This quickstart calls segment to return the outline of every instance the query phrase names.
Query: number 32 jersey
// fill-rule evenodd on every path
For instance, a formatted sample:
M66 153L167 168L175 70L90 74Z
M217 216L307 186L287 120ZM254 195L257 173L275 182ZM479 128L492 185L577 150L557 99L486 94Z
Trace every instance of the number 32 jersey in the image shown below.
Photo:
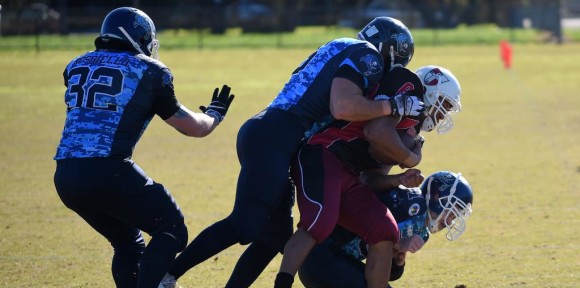
M64 97L68 109L61 140L54 159L104 157L127 158L131 156L136 144L154 115L158 115L163 119L167 119L179 109L179 104L174 94L173 77L169 69L162 63L144 55L130 52L115 52L103 50L97 50L85 54L72 60L67 66L63 74L66 91Z

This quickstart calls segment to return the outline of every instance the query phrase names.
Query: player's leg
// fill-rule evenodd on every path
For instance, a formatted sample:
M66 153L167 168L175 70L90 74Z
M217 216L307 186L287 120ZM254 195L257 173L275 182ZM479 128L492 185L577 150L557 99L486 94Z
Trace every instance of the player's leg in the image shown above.
M139 230L131 227L104 212L107 202L115 201L102 191L111 187L102 187L111 183L108 171L112 171L106 164L107 160L68 159L57 161L57 168L54 179L57 191L64 204L80 216L99 233L105 237L111 244L114 250L111 269L112 275L117 287L136 287L139 273L139 263L145 248L145 242Z
M284 254L278 275L276 280L275 287L290 287L295 275L312 248L330 235L337 222L343 186L342 175L348 170L336 157L321 145L307 145L300 150L297 158L292 167L292 177L296 185L298 206L300 211L300 221L298 225L298 229L287 242L284 249Z
M278 253L278 251L274 249L267 243L259 239L251 243L246 249L236 264L232 273L225 287L228 288L235 288L250 287L253 283L272 260Z
M368 253L365 270L365 277L367 280L367 287L372 288L374 287L379 288L387 287L389 279L393 254L393 241L382 241L377 243L369 244ZM390 271L387 273L384 271Z
M226 285L226 288L235 288L250 287L266 267L277 254L283 252L284 246L293 233L293 223L292 208L294 204L294 187L289 185L287 194L277 210L273 212L270 219L258 238L249 245L238 261Z
M250 243L258 237L271 217L280 206L291 185L288 172L292 158L298 149L299 143L304 134L304 130L293 116L287 112L276 109L272 109L249 120L240 128L237 141L237 152L241 167L240 173L237 184L236 197L233 210L229 217L234 225L236 230L240 236L242 244Z
M232 213L227 217L217 222L200 233L175 260L170 270L170 274L179 277L193 267L236 243L247 244L256 239L273 211L278 207L288 187L288 169L291 158L304 132L303 128L289 121L295 121L295 119L287 119L287 111L282 113L268 112L259 114L244 123L240 129L237 141L237 152L241 167L236 190L236 198Z
M92 227L109 241L114 250L111 266L111 270L113 278L117 287L137 287L138 279L140 272L139 265L146 247L145 242L139 229L129 227L120 221L103 213L80 208L77 213Z
M166 273L178 252L185 248L188 235L183 216L175 201L168 191L160 184L148 177L138 165L131 161L124 161L122 166L114 172L115 176L114 183L116 188L106 192L113 200L108 203L105 210L108 214L122 221L131 227L135 227L151 235L151 239L143 253L139 266L138 287L156 287Z
M342 226L358 235L369 245L365 271L368 287L386 287L388 284L393 254L392 249L393 245L398 241L398 230L396 222L389 210L380 201L373 190L359 183L356 175L352 175L351 180L358 182L354 188L343 194L343 198L339 222Z
M302 265L298 273L301 283L307 288L325 288L329 287L338 288L363 288L367 287L364 273L365 267L364 263L358 260L342 255L340 251L336 251L337 248L331 244L324 242L314 247Z

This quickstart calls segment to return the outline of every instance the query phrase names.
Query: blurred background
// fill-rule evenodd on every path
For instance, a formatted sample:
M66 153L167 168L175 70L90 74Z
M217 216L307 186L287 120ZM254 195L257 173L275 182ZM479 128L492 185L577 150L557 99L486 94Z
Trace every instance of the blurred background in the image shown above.
M123 1L117 0L79 1L55 0L51 1L31 0L2 0L0 6L0 49L2 45L2 38L18 35L68 35L82 33L98 33L101 21L108 12L117 7L124 6L131 6L139 8L151 16L155 23L158 31L182 29L196 31L201 31L205 34L216 35L224 34L231 28L239 29L240 33L259 33L270 34L292 32L299 27L317 26L359 29L376 16L389 16L401 19L410 29L426 29L441 30L490 24L501 29L529 29L541 33L541 41L561 43L569 41L578 42L579 38L565 36L564 29L580 29L580 0L268 0L139 0Z

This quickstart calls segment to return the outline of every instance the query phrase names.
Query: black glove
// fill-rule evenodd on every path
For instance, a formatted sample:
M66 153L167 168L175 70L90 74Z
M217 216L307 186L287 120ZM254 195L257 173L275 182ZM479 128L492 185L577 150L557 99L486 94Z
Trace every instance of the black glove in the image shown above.
M199 106L200 110L206 114L215 118L220 122L223 120L235 95L229 93L231 89L228 85L223 85L221 93L218 88L215 89L213 95L212 100L209 106Z
M424 109L424 104L417 96L403 95L396 95L396 96L389 98L390 105L392 110L391 115L396 116L416 116L423 112L425 108Z

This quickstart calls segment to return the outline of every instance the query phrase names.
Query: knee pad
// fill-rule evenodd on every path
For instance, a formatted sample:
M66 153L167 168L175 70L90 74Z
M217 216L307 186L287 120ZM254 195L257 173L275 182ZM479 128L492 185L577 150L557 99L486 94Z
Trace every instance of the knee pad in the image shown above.
M178 253L184 250L188 242L188 231L186 226L183 221L178 222L180 223L175 223L168 225L163 229L162 229L152 236L164 234L170 237L176 241L178 249Z

